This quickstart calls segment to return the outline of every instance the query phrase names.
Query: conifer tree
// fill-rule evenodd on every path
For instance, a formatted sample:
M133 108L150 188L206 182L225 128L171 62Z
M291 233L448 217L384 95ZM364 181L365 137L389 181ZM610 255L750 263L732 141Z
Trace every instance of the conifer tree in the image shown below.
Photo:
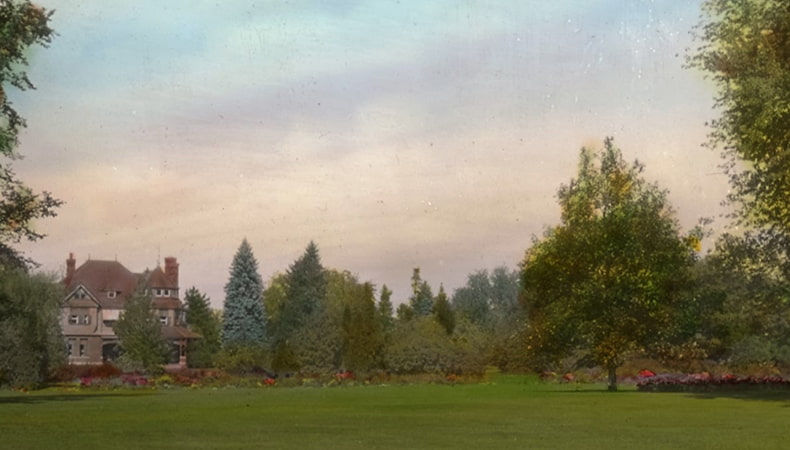
M229 280L225 287L226 298L224 303L222 333L222 344L225 348L237 346L258 346L263 344L266 336L266 319L262 297L263 289L262 279L258 272L258 265L246 237L242 242L232 262Z
M281 314L281 332L287 334L291 333L301 328L307 319L323 307L326 296L327 285L324 271L316 244L311 241L306 248L304 254L291 265L286 276L286 297Z
M389 331L394 326L393 307L391 300L392 291L384 284L381 291L380 298L377 309L380 323L383 331Z
M433 303L433 295L429 284L421 279L419 268L414 268L412 279L412 296L410 299L410 305L416 316L427 316L431 314Z
M452 334L455 327L455 316L442 284L440 285L440 289L434 301L432 310L435 320L444 328L448 335Z
M185 292L184 300L187 313L185 318L190 329L200 334L202 338L190 342L187 354L189 367L212 367L214 357L220 348L220 337L221 329L219 319L210 308L210 299L196 288L192 287Z

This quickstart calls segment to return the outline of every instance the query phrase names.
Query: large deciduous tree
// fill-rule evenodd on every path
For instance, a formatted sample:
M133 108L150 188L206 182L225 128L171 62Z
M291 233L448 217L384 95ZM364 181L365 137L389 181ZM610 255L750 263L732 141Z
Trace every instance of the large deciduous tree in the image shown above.
M26 53L31 46L37 44L45 46L49 43L54 33L49 24L51 13L26 1L5 0L0 2L0 156L3 160L0 164L0 265L5 266L24 267L33 262L19 254L11 245L24 240L36 241L44 236L31 226L35 219L54 216L55 210L61 203L48 192L36 193L17 178L11 167L11 161L20 157L16 150L19 143L19 131L27 125L25 121L14 108L5 89L12 87L23 91L35 88L24 69L27 63Z
M0 271L0 386L9 385L20 387L39 387L44 384L53 370L65 363L66 353L60 325L60 301L63 295L61 284L44 275L30 275L20 270Z
M790 232L790 4L785 0L707 0L703 6L703 20L696 30L696 38L701 44L688 59L690 66L706 72L713 80L717 88L715 104L722 116L711 122L710 145L720 150L729 162L725 166L733 188L731 198L740 208L741 217L747 224L776 228L785 233Z
M535 239L522 264L523 295L529 323L528 352L547 361L555 361L581 351L608 371L610 391L617 388L616 370L629 352L642 350L662 341L673 320L673 315L694 256L687 237L682 236L675 216L667 201L667 193L642 178L643 167L640 163L627 164L611 139L606 139L603 150L597 154L582 148L577 177L561 187L558 194L561 211L561 223L547 231L542 239Z
M265 343L266 335L266 318L263 301L263 282L258 270L258 264L248 242L245 237L236 253L231 264L229 279L224 289L226 294L223 311L222 336L222 344L224 348L261 346Z

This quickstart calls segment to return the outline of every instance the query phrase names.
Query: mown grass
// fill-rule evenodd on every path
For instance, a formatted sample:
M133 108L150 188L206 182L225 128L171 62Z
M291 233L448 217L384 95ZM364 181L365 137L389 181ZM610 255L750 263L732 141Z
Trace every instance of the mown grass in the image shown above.
M722 448L755 449L786 448L790 440L790 395L786 392L761 392L708 396L668 393L641 393L626 389L617 393L606 393L603 386L544 384L531 377L501 376L490 383L460 385L365 386L329 388L299 388L136 390L67 392L53 389L28 394L0 392L0 447L12 449L37 448L192 448L509 448Z

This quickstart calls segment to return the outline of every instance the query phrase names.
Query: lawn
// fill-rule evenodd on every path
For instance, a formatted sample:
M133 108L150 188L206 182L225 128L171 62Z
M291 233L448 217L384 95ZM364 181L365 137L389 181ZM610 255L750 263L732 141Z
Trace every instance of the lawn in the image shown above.
M786 448L790 443L790 393L775 391L714 396L668 393L640 393L627 388L617 393L605 393L603 386L543 384L530 377L500 376L490 383L459 385L366 386L323 388L198 389L93 391L89 390L71 392L53 389L25 394L0 391L0 448L16 449L155 448L471 448L629 448L752 448L757 449Z

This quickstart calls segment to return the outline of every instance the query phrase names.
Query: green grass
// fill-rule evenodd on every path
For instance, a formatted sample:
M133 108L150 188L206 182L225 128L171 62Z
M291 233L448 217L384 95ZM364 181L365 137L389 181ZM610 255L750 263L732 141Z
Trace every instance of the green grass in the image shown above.
M708 396L668 393L641 393L626 389L617 393L605 393L603 386L542 384L529 377L499 376L494 383L470 385L367 386L328 388L296 388L86 391L69 392L51 389L27 394L0 392L0 448L18 449L31 448L115 448L344 448L531 448L716 448L760 449L785 448L790 444L790 395L786 392L762 392Z

